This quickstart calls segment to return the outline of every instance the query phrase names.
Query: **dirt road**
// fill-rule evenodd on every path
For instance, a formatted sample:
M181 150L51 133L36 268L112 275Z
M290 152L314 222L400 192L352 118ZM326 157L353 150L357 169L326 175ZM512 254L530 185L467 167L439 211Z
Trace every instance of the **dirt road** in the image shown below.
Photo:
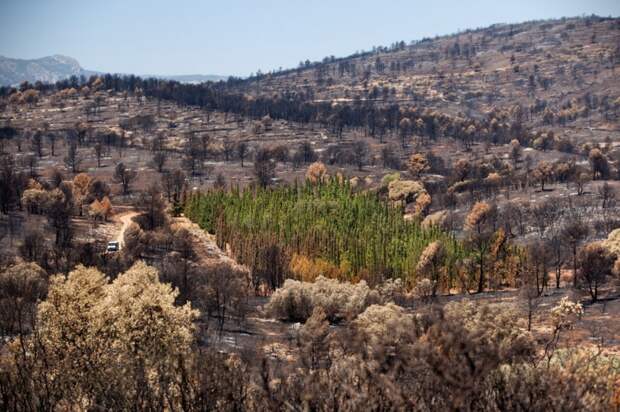
M122 223L121 229L114 240L119 242L121 249L124 242L124 236L125 232L131 223L133 218L139 214L138 212L134 211L129 211L115 217Z

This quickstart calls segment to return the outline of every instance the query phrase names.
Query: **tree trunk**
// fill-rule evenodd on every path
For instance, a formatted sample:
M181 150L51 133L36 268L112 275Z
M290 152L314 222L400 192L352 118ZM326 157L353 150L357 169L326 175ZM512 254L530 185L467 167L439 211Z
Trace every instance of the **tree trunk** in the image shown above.
M577 286L577 257L576 244L574 244L573 247L573 287L576 288Z
M533 310L532 309L532 305L531 298L528 298L528 331L531 331L532 321L532 314Z
M482 254L481 253L480 262L479 281L477 293L482 293L484 288L484 259Z

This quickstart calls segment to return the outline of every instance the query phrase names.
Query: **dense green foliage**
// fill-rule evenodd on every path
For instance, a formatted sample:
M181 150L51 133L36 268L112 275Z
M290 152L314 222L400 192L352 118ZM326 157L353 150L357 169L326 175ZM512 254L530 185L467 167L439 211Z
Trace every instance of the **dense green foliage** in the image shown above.
M346 269L350 278L374 281L396 277L411 281L415 279L415 270L420 254L429 243L439 239L444 243L447 251L446 266L449 279L455 263L463 252L460 243L438 228L424 229L417 222L404 220L401 209L392 205L370 192L354 193L350 186L333 179L315 186L309 183L273 188L224 191L211 191L190 196L186 205L185 214L207 231L216 233L219 246L229 244L238 261L250 266L255 271L272 271L279 277L270 286L278 286L282 279L290 275L288 264L291 256L295 254L324 259Z

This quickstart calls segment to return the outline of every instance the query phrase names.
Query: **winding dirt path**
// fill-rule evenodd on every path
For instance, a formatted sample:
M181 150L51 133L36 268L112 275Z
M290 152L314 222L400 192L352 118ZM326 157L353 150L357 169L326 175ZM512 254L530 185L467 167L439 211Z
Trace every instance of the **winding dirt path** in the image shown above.
M133 218L139 214L137 211L130 211L116 216L117 218L122 224L121 228L114 240L119 242L121 249L124 242L124 236L125 232L131 223Z

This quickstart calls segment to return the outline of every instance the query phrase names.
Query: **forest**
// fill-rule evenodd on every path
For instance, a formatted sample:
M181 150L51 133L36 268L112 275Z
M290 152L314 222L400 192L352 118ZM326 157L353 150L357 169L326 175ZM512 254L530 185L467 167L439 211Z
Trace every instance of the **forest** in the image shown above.
M411 284L415 283L415 269L425 248L432 242L439 242L445 251L439 266L445 266L446 278L438 279L448 291L454 282L455 263L467 253L454 238L437 227L422 229L420 222L403 220L402 207L382 201L374 193L354 193L349 184L340 182L335 177L314 183L308 182L272 189L216 191L192 195L186 203L185 215L209 232L216 233L219 246L229 245L238 261L250 266L255 277L272 276L268 283L272 290L281 286L285 278L295 277L296 271L290 267L292 256L298 263L303 258L310 259L310 264L320 259L333 268L332 277L348 281L365 279L374 283L389 279L400 279ZM324 273L306 269L316 277ZM379 273L383 278L372 279Z

